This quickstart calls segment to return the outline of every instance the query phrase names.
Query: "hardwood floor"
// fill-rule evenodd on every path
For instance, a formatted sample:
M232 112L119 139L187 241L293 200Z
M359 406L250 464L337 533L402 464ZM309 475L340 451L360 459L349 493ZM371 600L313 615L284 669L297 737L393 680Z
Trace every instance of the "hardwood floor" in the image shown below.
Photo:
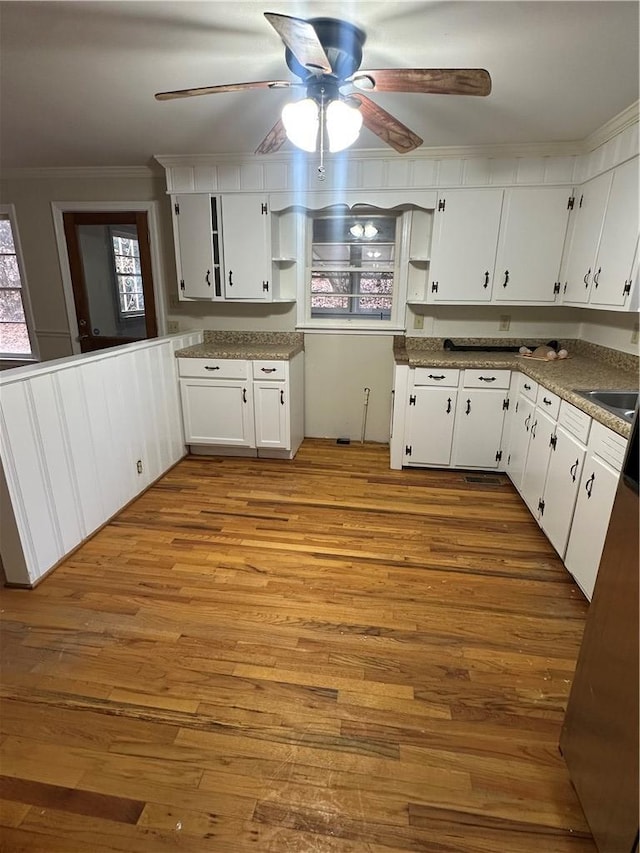
M226 458L186 459L72 556L34 591L2 589L1 851L161 853L167 851L374 853L594 853L595 848L556 745L588 607L506 477L431 470L390 471L387 447L306 440L293 462Z

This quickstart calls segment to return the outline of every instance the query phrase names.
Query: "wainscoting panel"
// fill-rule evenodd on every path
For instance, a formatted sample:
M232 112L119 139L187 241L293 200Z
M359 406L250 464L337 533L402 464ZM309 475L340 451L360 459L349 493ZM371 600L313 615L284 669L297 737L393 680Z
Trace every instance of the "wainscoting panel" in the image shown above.
M202 341L201 331L184 334L2 372L0 379L0 459L9 499L1 503L3 538L0 551L8 583L29 587L185 454L185 447L179 397L175 350Z

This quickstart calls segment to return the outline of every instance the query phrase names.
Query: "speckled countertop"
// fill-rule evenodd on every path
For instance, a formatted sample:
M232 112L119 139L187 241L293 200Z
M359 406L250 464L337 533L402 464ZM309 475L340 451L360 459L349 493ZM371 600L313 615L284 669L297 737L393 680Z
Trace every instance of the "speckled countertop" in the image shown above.
M203 343L175 351L175 356L181 358L204 358L266 360L289 360L304 349L304 337L303 333L265 332L205 331Z
M570 356L566 360L535 361L510 352L473 352L444 351L442 339L410 338L395 336L394 341L394 356L397 364L407 364L411 367L442 367L478 369L487 368L517 370L530 377L617 433L626 437L630 436L630 424L606 410L574 393L574 389L637 390L639 385L638 357L582 341L562 341ZM480 339L454 339L455 344L519 345L521 341Z

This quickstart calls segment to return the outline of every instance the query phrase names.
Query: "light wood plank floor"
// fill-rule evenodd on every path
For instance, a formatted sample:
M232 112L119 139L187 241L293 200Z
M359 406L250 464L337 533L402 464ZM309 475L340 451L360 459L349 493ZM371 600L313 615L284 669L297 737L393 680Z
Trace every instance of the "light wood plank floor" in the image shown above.
M387 447L306 440L294 461L187 458L56 570L34 591L2 590L2 701L0 818L2 851L163 853L169 851L376 853L594 853L595 848L556 745L586 615L586 603L505 476L422 470L390 472Z

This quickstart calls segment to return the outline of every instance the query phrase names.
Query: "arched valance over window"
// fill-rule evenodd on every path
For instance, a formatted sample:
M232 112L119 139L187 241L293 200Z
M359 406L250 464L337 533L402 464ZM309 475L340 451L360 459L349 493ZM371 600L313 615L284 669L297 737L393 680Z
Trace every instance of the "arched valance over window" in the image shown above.
M435 209L437 200L436 190L400 190L386 191L352 190L342 192L334 190L322 192L303 190L294 192L270 193L270 206L273 213L293 208L301 208L310 211L317 211L330 207L345 207L350 210L358 206L374 207L386 210L417 207L427 210Z

